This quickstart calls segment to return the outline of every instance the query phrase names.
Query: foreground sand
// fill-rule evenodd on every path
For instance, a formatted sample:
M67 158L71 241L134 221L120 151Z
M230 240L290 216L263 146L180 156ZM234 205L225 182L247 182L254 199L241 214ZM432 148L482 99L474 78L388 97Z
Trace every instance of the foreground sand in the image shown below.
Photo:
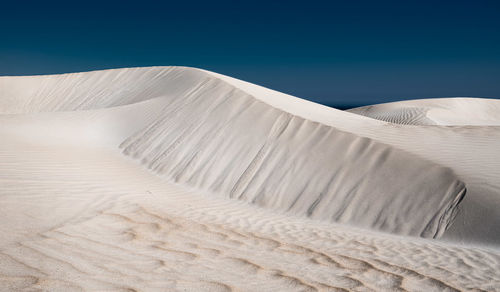
M162 171L150 163L159 152L167 168L178 158L193 152L186 141L193 142L199 127L185 135L185 128L171 137L176 125L189 123L201 114L194 111L189 119L170 124L163 121L177 115L181 119L190 113L178 111L165 115L171 103L153 93L148 99L123 102L127 95L115 99L123 103L81 108L82 99L74 99L62 109L54 88L46 86L48 99L6 102L9 90L3 90L3 112L0 121L0 291L71 291L76 290L105 291L257 291L335 291L339 290L366 291L411 291L500 290L500 256L496 213L485 212L500 205L480 207L466 203L470 192L474 202L496 202L498 191L496 149L498 130L493 126L484 125L478 129L414 128L415 137L436 133L428 144L456 143L448 153L433 153L415 141L410 141L415 147L405 147L401 133L396 140L398 126L387 126L381 122L341 111L343 119L327 116L354 135L364 132L389 134L376 136L387 145L368 140L369 149L354 145L360 140L340 132L334 136L338 151L349 151L328 163L344 175L330 183L341 193L349 178L356 177L356 161L362 153L365 163L370 164L370 155L384 155L426 169L435 169L427 188L425 178L415 177L410 181L412 172L397 163L395 171L400 175L392 175L390 164L374 164L383 170L377 174L363 174L362 179L377 182L382 172L392 185L379 189L385 191L400 185L428 197L422 202L417 198L413 201L420 209L397 212L403 203L367 209L366 216L339 216L331 220L329 209L316 202L316 190L297 191L305 211L291 209L284 203L295 188L282 190L292 182L287 178L283 187L266 180L275 170L268 172L261 166L236 177L235 185L241 185L241 176L254 178L245 182L247 195L235 200L234 193L243 193L242 188L223 182L211 186L209 181L219 182L215 173L224 167L215 167L199 153L197 162L181 172ZM229 130L226 140L231 141L218 161L229 157L222 177L231 177L245 156L235 156L230 147L245 145ZM295 174L311 180L330 169L315 168L322 161L298 160L285 168L300 166ZM429 191L441 189L440 180L433 183L435 178L452 179L442 190L449 191L462 184L468 189L465 198L456 208L451 197ZM484 157L467 153L453 160L454 151L474 146L488 147L491 162L480 169L476 166ZM428 212L440 215L441 209L424 205L427 199L449 202L450 216L445 223L423 216ZM419 229L423 222L432 223L444 241L403 236ZM268 146L275 154L263 160L269 165L285 149L299 158L308 156L286 143ZM343 201L332 191L332 202L345 202L348 215L356 214L356 201ZM307 111L308 103L300 101L302 118L310 121L308 114L321 116L321 110ZM254 92L235 81L234 85L250 94L264 99L266 91ZM481 174L488 172L489 176L481 178L490 182L487 193L479 192ZM385 225L376 225L376 216L371 211L396 221ZM250 131L238 133L248 136L247 144L263 130ZM159 125L158 135L144 138L152 125ZM247 198L261 192L258 186L265 188L260 203ZM267 101L279 110L282 95ZM195 174L200 167L209 167L203 176L191 176L189 171ZM361 190L357 194L366 200L374 200L369 192ZM480 138L465 146L458 144L475 135ZM108 95L97 90L98 102ZM294 107L288 104L286 110L293 115ZM312 138L315 145L328 142ZM287 159L275 163L286 167ZM475 220L480 222L476 228L469 226ZM123 70L120 78L127 78L127 71ZM253 189L248 187L252 181L258 185ZM332 126L326 119L321 125ZM322 157L337 157L332 153ZM265 121L265 114L257 119Z

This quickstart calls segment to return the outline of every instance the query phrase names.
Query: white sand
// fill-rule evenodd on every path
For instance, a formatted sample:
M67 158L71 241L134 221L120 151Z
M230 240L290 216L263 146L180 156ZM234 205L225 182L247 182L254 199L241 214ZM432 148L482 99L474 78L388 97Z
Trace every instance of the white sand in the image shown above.
M500 100L493 99L471 98L442 98L438 99L433 99L411 100L368 106L347 110L350 112L393 123L419 125L434 125L457 126L500 126Z
M476 123L479 112L454 119L452 106L437 121L480 127L404 126L332 109L211 72L184 67L156 67L30 77L0 77L0 270L0 290L95 291L125 290L150 291L268 291L405 290L409 291L500 290L500 218L498 209L500 196L500 127L489 126L495 115ZM498 110L478 100L477 110ZM442 237L438 240L405 236Z

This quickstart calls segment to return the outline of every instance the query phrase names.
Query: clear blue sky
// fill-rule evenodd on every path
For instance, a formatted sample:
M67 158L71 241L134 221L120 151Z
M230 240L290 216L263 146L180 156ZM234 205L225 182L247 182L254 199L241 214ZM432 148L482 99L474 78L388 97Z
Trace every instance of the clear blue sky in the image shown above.
M175 2L127 1L101 3L96 1L37 1L12 1L0 5L0 75L25 75L84 71L109 68L160 65L178 65L199 67L235 77L311 100L334 106L353 106L412 98L467 96L500 98L500 1L314 1L221 1L179 1Z

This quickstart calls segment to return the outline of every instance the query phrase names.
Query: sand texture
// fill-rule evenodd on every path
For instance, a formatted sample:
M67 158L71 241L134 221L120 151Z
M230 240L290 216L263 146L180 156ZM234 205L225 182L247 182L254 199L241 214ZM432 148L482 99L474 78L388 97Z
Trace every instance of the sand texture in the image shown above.
M452 99L418 100L340 111L208 71L183 67L146 67L55 75L0 78L0 291L482 291L500 291L500 108L497 101L484 99Z

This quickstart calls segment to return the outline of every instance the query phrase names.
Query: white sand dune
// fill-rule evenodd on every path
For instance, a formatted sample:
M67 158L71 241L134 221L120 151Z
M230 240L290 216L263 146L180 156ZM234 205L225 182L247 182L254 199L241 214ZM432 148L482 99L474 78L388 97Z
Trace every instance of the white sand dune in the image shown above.
M499 211L498 147L500 128L492 126L467 127L401 126L329 108L211 72L185 67L154 67L28 77L0 77L0 226L0 290L33 290L66 291L70 290L205 291L283 291L399 290L415 291L500 290ZM445 239L440 241L410 237L406 235Z
M500 225L500 188L500 126L419 126L395 124L370 118L353 113L337 110L268 89L253 84L215 73L211 73L275 107L306 119L334 127L343 131L370 138L406 151L449 168L453 170L460 180L466 184L467 194L458 208L461 209L452 225L443 236L444 239L465 243L487 244L497 246L500 242L500 232L496 231ZM480 107L487 112L494 111L498 107L493 106L488 110L488 104L499 104L489 99L477 99L475 103L486 105ZM465 119L483 115L480 111L473 115L465 116ZM449 112L448 120L457 116ZM421 100L425 104L433 100ZM496 117L500 115L487 114L491 117Z
M411 100L382 104L366 106L348 110L350 112L380 120L398 124L417 125L435 125L458 126L500 126L500 100L493 99L471 98L442 98L438 99L433 99Z

